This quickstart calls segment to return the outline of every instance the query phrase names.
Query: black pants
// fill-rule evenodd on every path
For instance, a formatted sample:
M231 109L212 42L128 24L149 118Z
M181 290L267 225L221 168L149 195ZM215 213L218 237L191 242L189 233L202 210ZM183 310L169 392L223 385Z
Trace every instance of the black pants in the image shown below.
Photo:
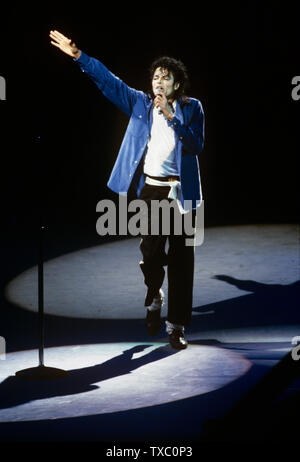
M164 266L167 266L168 286L168 307L167 320L172 323L187 326L190 324L192 309L194 266L194 246L186 246L186 238L192 239L194 236L186 235L182 225L183 233L180 235L174 235L174 216L171 220L170 235L162 235L161 230L159 235L151 235L150 230L151 208L151 200L160 200L167 199L170 190L170 186L153 186L145 183L140 195L140 199L144 200L148 206L148 218L149 234L142 236L140 247L143 257L140 266L143 273L145 283L148 288L145 301L145 306L150 306L156 293L157 294L163 283L165 275L165 271ZM167 240L168 240L168 250L165 249Z

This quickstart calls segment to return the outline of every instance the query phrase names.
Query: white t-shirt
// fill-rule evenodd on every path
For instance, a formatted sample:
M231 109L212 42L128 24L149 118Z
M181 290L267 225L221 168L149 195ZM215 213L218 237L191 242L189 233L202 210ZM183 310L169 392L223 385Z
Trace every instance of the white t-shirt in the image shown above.
M174 130L170 127L169 127L166 119L163 114L159 114L159 108L153 107L153 121L151 131L151 135L147 146L147 150L144 162L144 173L151 176L160 177L172 175L178 175L178 173L175 155L175 137ZM173 104L174 110L176 106L176 101Z

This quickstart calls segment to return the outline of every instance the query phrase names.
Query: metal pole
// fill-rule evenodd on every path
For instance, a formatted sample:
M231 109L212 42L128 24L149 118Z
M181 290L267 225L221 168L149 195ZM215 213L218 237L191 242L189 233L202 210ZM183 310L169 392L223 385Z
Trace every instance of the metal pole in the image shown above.
M43 247L44 243L44 226L41 225L39 235L40 233L39 240L39 252L38 275L38 302L39 324L40 333L39 352L39 365L44 367L44 285L43 262L43 257L44 251Z
M44 236L45 228L43 225L43 218L41 215L40 220L40 224L38 240L39 240L38 259L38 308L39 330L39 366L25 369L16 372L15 376L21 379L54 379L66 377L68 373L65 370L52 367L48 367L44 366L44 271L43 267L44 261ZM42 204L40 204L40 212L42 209ZM37 136L37 140L40 140L40 136ZM42 170L40 165L40 176Z

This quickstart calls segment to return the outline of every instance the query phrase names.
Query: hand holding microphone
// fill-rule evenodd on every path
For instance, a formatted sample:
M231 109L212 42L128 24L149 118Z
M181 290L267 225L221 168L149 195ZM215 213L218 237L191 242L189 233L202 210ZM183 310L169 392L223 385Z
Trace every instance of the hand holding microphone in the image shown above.
M160 113L158 114L162 114L162 106L161 108L163 101L164 103L163 97L164 97L166 104L167 102L166 98L164 94L164 89L159 87L155 89L154 93L156 96L154 100L154 103L155 107L159 108L158 112Z
M156 96L154 100L154 104L158 109L159 114L164 114L166 118L168 118L170 121L173 117L173 112L168 102L164 92L164 88L159 87L154 90L154 93Z

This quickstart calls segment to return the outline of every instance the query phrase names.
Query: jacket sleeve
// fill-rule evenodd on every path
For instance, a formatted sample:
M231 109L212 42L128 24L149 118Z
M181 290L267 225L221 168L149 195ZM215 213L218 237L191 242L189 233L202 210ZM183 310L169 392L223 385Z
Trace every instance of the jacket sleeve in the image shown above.
M72 59L79 64L80 69L88 75L92 79L103 94L106 97L129 116L131 115L132 109L139 95L144 93L131 88L106 68L100 61L95 58L90 57L85 53L82 50L79 59Z
M197 155L202 151L204 144L204 126L205 122L203 109L201 103L197 100L193 100L195 103L193 108L191 108L192 112L190 122L187 124L182 123L175 115L172 120L168 121L168 125L172 127L178 136L183 145L186 154Z

